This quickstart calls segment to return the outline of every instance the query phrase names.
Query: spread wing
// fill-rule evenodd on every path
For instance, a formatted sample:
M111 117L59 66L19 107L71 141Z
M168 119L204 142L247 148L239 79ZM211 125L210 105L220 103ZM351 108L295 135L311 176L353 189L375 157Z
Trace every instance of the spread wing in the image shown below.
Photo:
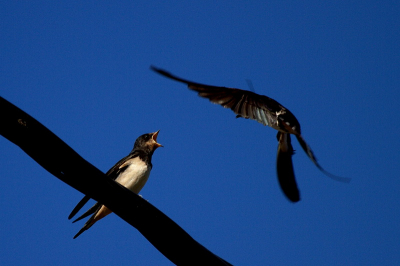
M164 70L151 66L152 70L164 76L183 83L187 84L189 89L196 91L199 96L209 99L213 103L218 104L226 108L229 108L237 114L237 117L250 118L264 125L267 125L283 133L295 134L301 146L307 155L319 170L329 177L342 182L348 182L352 179L344 177L336 176L328 172L319 165L310 147L305 141L301 135L300 125L296 118L289 110L273 99L263 95L260 95L250 91L231 88L207 85L194 82L177 77ZM286 160L284 161L289 161L287 156L282 155Z
M127 167L127 165L122 165L128 160L134 158L138 156L138 152L131 152L129 155L123 158L116 163L112 168L107 171L106 175L110 177L113 180L115 180L123 169ZM70 219L74 217L79 211L90 199L90 197L86 196L84 196L81 201L77 204L68 217L68 219ZM97 206L95 209L96 203L94 206L87 211L81 216L72 222L75 222L80 220L94 213L97 209Z
M168 72L158 68L151 66L151 69L164 76L183 83L187 84L189 89L197 92L199 96L209 99L210 101L214 103L230 109L239 117L248 118L256 121L264 125L267 125L283 132L287 132L293 134L300 134L300 126L296 118L289 110L273 99L263 95L260 95L250 91L233 88L214 86L202 84L183 79L173 75Z
M278 132L277 138L279 142L278 146L277 159L277 171L278 181L281 188L283 192L288 199L293 202L297 202L300 200L300 196L295 177L294 173L292 160L292 156L294 152L291 142L290 134Z

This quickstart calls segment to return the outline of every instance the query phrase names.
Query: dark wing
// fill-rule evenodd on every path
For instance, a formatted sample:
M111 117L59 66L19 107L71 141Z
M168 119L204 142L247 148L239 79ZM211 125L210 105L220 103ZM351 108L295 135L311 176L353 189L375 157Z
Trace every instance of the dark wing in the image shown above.
M278 181L281 188L283 192L288 199L293 202L297 202L300 200L300 196L295 177L294 173L292 160L292 156L294 152L291 142L290 134L286 133L278 132L277 138L279 142L278 146L277 159L277 171Z
M198 95L202 97L207 98L212 102L221 105L226 108L229 108L236 113L238 117L250 118L264 125L270 126L283 133L288 133L296 135L297 138L307 155L316 166L320 170L329 177L342 182L349 182L350 178L336 176L323 169L318 163L311 149L304 140L301 135L300 125L296 118L289 110L273 99L266 96L257 94L253 92L239 89L214 86L197 83L177 77L164 70L151 66L151 69L164 76L183 83L187 84L190 89L198 92Z
M151 69L164 76L188 85L189 89L196 91L199 96L209 99L213 103L218 104L226 108L230 108L239 117L252 119L264 125L270 126L280 131L287 132L293 134L300 134L300 126L296 118L289 110L273 99L263 95L260 95L250 91L232 88L207 85L194 82L177 77L161 69L151 66Z
M296 135L297 139L299 142L301 146L307 155L317 168L327 176L335 180L342 182L349 183L351 180L351 178L343 177L334 175L330 173L324 169L320 165L317 161L315 156L309 145L305 142L304 138L300 135Z
M122 164L128 160L138 156L138 152L132 152L127 156L119 160L111 169L110 168L106 174L108 176L113 180L117 178L119 174L126 166L122 167L121 168ZM70 219L74 217L79 211L90 199L90 197L86 196L84 196L81 201L77 204L68 217L68 219ZM94 206L91 208L81 216L77 219L74 222L78 221L84 218L93 213L96 209L92 210Z
M139 156L139 153L136 151L132 151L131 153L120 160L110 169L107 171L106 175L113 180L114 180L119 176L120 172L126 168L128 166L126 165L122 167L121 167L125 162L138 156Z

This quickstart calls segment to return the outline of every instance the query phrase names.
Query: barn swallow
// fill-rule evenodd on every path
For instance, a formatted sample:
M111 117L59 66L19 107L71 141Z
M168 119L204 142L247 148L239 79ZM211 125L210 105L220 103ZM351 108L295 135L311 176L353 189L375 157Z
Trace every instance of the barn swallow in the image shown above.
M152 166L151 160L154 152L158 147L162 147L162 145L156 142L159 131L152 133L144 134L137 138L134 144L132 151L125 157L116 163L106 174L109 177L137 194L138 194L148 180ZM112 211L98 202L81 216L74 221L75 222L80 220L92 214L93 214L78 233L74 237L74 239L88 229L95 223L112 212ZM67 219L71 219L86 203L90 198L86 195L78 204L71 213Z
M294 115L285 107L273 99L263 95L260 95L250 91L233 88L222 87L202 84L186 80L173 75L164 70L151 66L152 70L164 76L179 82L187 84L188 88L197 92L199 96L209 99L213 103L218 104L226 108L230 108L238 117L254 120L264 125L270 126L278 131L277 137L278 141L277 164L277 169L278 181L282 190L288 199L293 202L298 202L300 199L300 195L295 178L292 161L292 156L294 152L291 142L290 135L295 135L301 146L307 155L317 168L326 175L333 179L344 182L349 182L350 178L340 177L332 174L323 169L317 161L310 147L301 135L300 124Z

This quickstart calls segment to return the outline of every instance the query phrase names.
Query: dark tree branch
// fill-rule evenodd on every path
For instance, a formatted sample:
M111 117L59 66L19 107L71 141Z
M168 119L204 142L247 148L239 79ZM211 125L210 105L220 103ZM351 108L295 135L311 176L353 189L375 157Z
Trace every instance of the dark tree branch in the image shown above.
M0 134L18 146L45 169L58 178L72 187L105 205L120 217L134 227L169 260L177 265L231 265L205 248L197 242L178 225L154 206L134 193L110 179L103 173L84 159L57 136L32 117L0 96Z

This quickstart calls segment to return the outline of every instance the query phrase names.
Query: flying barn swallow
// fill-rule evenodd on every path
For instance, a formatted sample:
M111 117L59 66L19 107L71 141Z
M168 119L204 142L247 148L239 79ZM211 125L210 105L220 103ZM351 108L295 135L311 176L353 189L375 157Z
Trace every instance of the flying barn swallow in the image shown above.
M133 150L129 154L129 155L123 158L114 165L106 174L109 177L137 194L138 194L148 180L152 166L151 160L154 152L158 147L162 147L162 145L156 142L159 131L152 133L144 134L137 138L134 144ZM92 214L93 214L78 233L74 237L74 239L88 229L95 223L106 216L111 213L111 210L98 202L73 222L78 221ZM86 203L91 197L85 196L78 204L71 213L67 219L71 219Z
M294 115L285 107L273 99L263 95L260 95L250 91L233 88L207 85L186 80L173 75L164 70L151 66L152 70L164 76L183 83L187 84L189 89L197 92L199 96L209 99L213 103L218 104L226 108L230 108L238 117L249 118L278 130L277 139L278 139L277 168L278 181L282 190L288 199L293 202L298 202L300 199L300 195L295 178L292 161L292 156L294 152L291 142L291 134L295 135L301 146L307 155L320 171L332 178L344 182L350 182L349 178L340 177L332 174L323 169L317 161L310 147L301 135L300 124Z

